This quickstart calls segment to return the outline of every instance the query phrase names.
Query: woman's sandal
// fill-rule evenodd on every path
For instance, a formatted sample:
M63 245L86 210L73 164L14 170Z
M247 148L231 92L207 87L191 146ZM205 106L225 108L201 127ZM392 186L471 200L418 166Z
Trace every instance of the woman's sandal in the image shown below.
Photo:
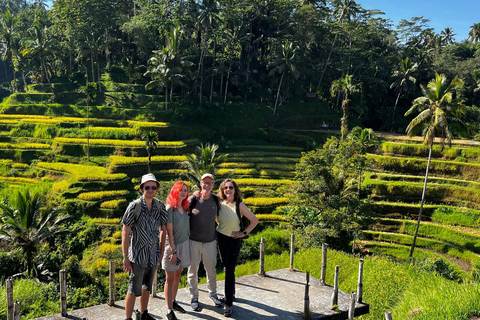
M224 316L226 317L230 317L232 314L232 307L229 307L225 306L224 312Z

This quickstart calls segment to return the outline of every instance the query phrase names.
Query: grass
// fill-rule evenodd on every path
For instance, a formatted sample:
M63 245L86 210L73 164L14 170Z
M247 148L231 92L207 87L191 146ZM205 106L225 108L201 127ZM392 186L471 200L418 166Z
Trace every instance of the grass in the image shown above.
M457 283L429 273L420 271L414 266L407 264L395 262L388 258L380 257L364 257L364 289L363 300L370 305L370 313L358 318L362 320L373 320L384 319L384 311L391 311L394 319L426 319L431 320L442 319L469 320L469 316L479 314L480 306L480 283ZM336 265L340 266L339 281L339 289L344 292L357 291L358 263L358 257L329 249L327 253L328 258L327 265L326 284L333 285L334 274L333 269ZM304 272L309 271L312 277L320 279L321 275L321 249L303 249L295 254L294 267ZM285 252L281 255L270 255L265 257L265 271L289 267L289 254ZM236 276L258 273L258 261L252 261L236 268ZM421 309L421 313L412 316L411 310ZM219 280L224 275L219 275ZM458 295L462 300L457 299Z

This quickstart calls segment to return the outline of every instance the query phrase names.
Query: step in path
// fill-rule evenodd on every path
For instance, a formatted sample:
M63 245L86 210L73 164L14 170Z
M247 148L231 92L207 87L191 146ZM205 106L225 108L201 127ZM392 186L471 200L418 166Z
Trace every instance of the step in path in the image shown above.
M302 320L304 306L306 274L296 270L281 269L267 272L265 278L258 275L250 275L242 277L236 279L236 299L234 303L231 319L244 320L256 320L273 318ZM312 314L312 319L320 319L339 320L348 319L348 310L350 303L350 294L339 291L338 302L338 312L334 311L330 308L333 289L330 285L322 285L318 279L310 277L309 297ZM190 309L190 296L188 288L179 289L176 300L186 309L187 313L183 314L175 312L179 320L207 319L226 319L223 315L223 308L215 307L208 297L208 290L206 284L199 286L200 293L199 300L201 309L197 312ZM60 319L87 320L102 320L125 319L124 300L116 302L115 306L111 307L106 304L68 312L68 317L63 317L59 314L35 319L36 320L56 320ZM163 292L156 297L151 298L149 305L149 313L157 319L166 319L166 305ZM365 303L356 303L355 317L369 312L369 305ZM218 281L218 291L223 293L224 281ZM134 307L138 309L138 298Z

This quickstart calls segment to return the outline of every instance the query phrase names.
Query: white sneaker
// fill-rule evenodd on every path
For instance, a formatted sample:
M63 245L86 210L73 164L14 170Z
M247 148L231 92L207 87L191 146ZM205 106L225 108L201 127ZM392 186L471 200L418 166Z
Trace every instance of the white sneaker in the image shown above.
M209 299L213 302L216 307L221 307L222 303L218 298L216 294L214 295L209 296Z
M191 301L191 308L195 311L199 311L199 306L198 299L196 298L192 298Z

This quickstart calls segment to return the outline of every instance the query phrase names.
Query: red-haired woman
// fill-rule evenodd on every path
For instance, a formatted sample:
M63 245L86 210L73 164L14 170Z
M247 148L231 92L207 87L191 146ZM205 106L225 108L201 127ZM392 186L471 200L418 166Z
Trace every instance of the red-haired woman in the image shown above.
M224 265L225 273L225 300L224 317L230 317L232 313L233 298L235 290L235 269L240 248L242 243L242 239L248 235L255 227L258 223L258 219L247 207L242 201L241 196L241 192L235 181L231 179L226 179L220 185L218 196L221 200L221 204L217 220L218 224L217 231L217 241L222 261ZM245 229L241 230L241 217L244 216L251 222Z
M173 320L177 319L173 311L173 309L185 314L185 310L175 301L179 285L179 281L183 268L189 267L190 263L189 241L190 229L188 210L189 209L188 194L189 196L188 186L183 182L176 182L172 188L166 202L167 204L166 209L168 217L167 228L167 242L162 262L162 267L166 272L165 297L167 305L167 320Z

